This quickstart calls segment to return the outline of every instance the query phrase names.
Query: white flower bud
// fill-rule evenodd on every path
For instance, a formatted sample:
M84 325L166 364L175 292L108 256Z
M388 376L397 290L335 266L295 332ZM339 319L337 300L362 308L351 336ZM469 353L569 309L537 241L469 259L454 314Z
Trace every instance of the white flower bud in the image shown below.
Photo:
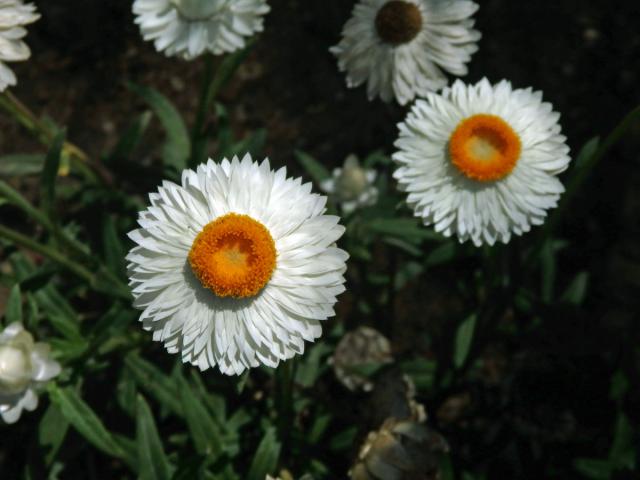
M60 373L60 365L55 361L49 358L50 352L49 346L44 343L35 343L31 334L25 330L20 323L12 323L0 335L0 415L5 422L14 423L19 419L23 409L34 410L38 403L36 389L43 384Z
M376 177L376 171L371 169L363 169L355 155L349 155L346 160L342 168L334 169L332 178L325 180L320 187L327 193L333 196L341 206L344 213L349 213L360 207L373 205L377 201L378 191L374 184Z

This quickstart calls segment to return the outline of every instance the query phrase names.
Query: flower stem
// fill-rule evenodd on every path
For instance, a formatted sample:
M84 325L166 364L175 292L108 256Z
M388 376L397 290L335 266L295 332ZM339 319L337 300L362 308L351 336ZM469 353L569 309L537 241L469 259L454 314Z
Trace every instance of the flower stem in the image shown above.
M75 262L62 253L52 248L35 241L28 237L10 228L0 225L0 236L18 245L42 255L57 263L86 281L91 285L95 283L95 278L93 274L83 266Z
M251 42L245 48L225 57L219 65L214 75L213 60L213 56L209 53L205 58L205 62L200 101L192 134L192 150L188 166L194 168L206 159L208 139L206 126L207 118L212 105L220 90L232 76L240 65L248 55L251 48Z

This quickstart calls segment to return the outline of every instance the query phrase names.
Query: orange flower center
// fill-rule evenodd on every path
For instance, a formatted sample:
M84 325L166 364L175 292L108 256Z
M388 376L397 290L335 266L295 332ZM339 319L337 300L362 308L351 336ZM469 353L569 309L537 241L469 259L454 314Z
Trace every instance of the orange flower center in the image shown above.
M378 34L383 41L392 45L399 45L407 43L414 39L418 34L422 28L423 21L421 11L414 3L398 0L391 0L384 5L378 12L375 20L375 24Z
M219 297L247 298L255 295L269 282L276 265L276 251L274 241L266 227L259 222L246 215L230 213L207 224L194 240L188 257L192 270L203 286L211 290Z
M471 179L483 182L494 181L501 179L508 175L516 165L521 153L521 140L509 124L496 115L478 114L465 119L459 123L449 140L449 151L452 163L463 174Z

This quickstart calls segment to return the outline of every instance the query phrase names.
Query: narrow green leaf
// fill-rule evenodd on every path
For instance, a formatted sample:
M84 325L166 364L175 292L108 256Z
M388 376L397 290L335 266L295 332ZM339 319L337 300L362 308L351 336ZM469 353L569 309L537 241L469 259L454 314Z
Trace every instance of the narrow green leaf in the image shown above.
M75 323L79 322L76 312L66 300L52 285L48 285L48 286L34 293L35 298L39 305L45 311L50 314L54 313L63 316L70 318Z
M247 480L264 480L266 475L275 473L281 448L281 444L276 437L276 432L274 428L268 428L258 447L252 462L247 476Z
M456 332L454 348L454 364L458 369L465 363L472 343L477 318L475 314L472 314L461 323Z
M609 480L614 469L610 462L606 460L583 458L574 459L574 466L577 470L588 478L594 480Z
M166 133L167 137L163 150L163 160L166 167L170 167L179 172L186 168L191 148L191 143L188 132L183 119L178 111L172 103L166 97L156 90L149 87L132 84L128 86L147 103L158 117Z
M125 359L125 363L127 367L133 375L138 385L156 399L160 403L179 415L184 415L182 403L179 397L178 391L178 387L174 381L155 366L134 354L130 354Z
M117 144L108 156L109 161L113 160L117 161L129 158L141 140L149 125L152 115L148 110L139 115L120 138Z
M63 415L58 405L51 403L41 419L38 429L38 441L40 446L46 451L45 458L45 464L50 465L63 442L69 427L69 422Z
M45 212L51 217L52 212L55 199L55 193L56 181L60 164L62 148L65 138L65 132L61 131L54 137L49 150L45 158L41 176L42 205Z
M150 408L144 398L138 394L137 401L136 430L136 441L138 448L138 472L140 480L169 480L172 475L172 469L163 449L162 443Z
M42 170L44 163L45 156L41 154L11 154L0 157L0 176L7 177L23 176L39 174Z
M597 151L600 144L600 138L596 136L587 141L580 150L576 158L574 169L581 169L585 167L589 160Z
M0 196L6 200L7 202L12 204L20 209L35 221L47 228L51 228L51 223L45 214L30 203L26 198L4 181L0 180Z
M617 416L613 442L609 455L609 460L616 468L621 469L625 468L630 469L635 469L636 451L634 445L634 432L625 414L621 413Z
M445 264L450 262L455 259L456 251L456 244L452 241L448 241L432 250L426 257L425 262L425 266L432 267Z
M178 379L179 397L182 402L185 419L193 442L197 452L203 455L207 455L211 458L215 458L222 453L222 443L220 437L220 429L200 400L196 396L191 387L185 379L181 375Z
M351 426L337 434L330 440L329 445L329 449L336 452L345 452L352 448L358 432L358 428L354 426Z
M423 254L422 250L411 243L405 241L399 238L393 237L383 237L382 240L385 243L401 250L415 257L421 257Z
M109 215L103 215L102 238L104 255L105 261L108 268L116 275L124 277L125 271L125 249L118 234L113 217Z
M22 299L20 285L16 283L11 289L7 302L6 306L5 315L5 324L8 325L15 322L23 323Z
M409 242L413 242L417 243L423 240L440 240L442 237L437 233L423 227L416 219L406 218L376 218L369 222L367 226L369 231L377 234L388 235L402 239Z
M317 415L314 420L308 435L307 434L307 439L310 444L317 444L321 440L323 436L326 432L330 424L332 419L332 414L325 414Z
M306 171L312 179L314 181L318 184L331 177L330 172L323 165L308 154L304 152L300 151L295 151L295 155L298 161L301 165Z
M60 409L62 414L76 430L97 448L107 454L121 459L131 466L135 466L137 460L131 457L119 444L111 433L107 431L103 423L91 408L75 391L70 388L59 388L53 385L50 390L51 399Z
M563 294L561 300L573 305L579 306L583 303L587 293L589 278L589 272L579 272L574 278Z
M324 360L332 348L323 343L318 343L311 348L300 360L296 372L295 383L304 387L309 387L315 384L321 373L326 363Z

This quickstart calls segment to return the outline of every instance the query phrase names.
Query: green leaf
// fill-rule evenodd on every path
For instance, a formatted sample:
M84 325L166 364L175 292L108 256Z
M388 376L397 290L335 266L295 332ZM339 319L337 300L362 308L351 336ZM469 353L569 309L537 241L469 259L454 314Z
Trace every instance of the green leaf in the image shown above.
M581 473L590 479L595 480L609 480L614 469L614 467L606 460L583 458L574 459L574 467Z
M55 193L56 181L60 164L61 154L65 138L65 131L60 131L54 138L45 159L42 171L41 178L42 204L43 210L51 217L52 212L55 199Z
M155 366L134 354L130 354L125 359L125 364L132 374L139 386L155 398L160 404L165 406L177 414L182 416L184 413L182 403L179 397L178 391L178 387L174 381Z
M197 452L214 459L222 453L222 443L220 437L220 429L200 400L196 396L191 387L182 376L177 376L178 381L179 397L182 403L185 419L194 445Z
M402 264L397 270L394 280L394 286L395 290L400 290L411 281L413 280L422 274L424 270L424 268L422 264L416 261L409 261Z
M589 274L588 272L579 272L563 294L561 300L570 304L578 306L584 302L588 288Z
M450 262L455 259L456 249L456 244L452 241L448 241L432 250L426 257L425 262L425 266L432 267L445 264Z
M97 448L107 454L121 459L126 462L129 466L135 467L137 459L131 457L129 453L119 444L111 433L107 431L104 425L99 418L91 408L75 391L70 388L59 388L53 384L50 390L51 399L60 409L63 415L76 430Z
M630 469L635 469L635 459L636 455L634 445L634 432L625 414L619 413L616 422L613 443L609 455L610 463L619 469L627 468Z
M245 371L240 377L238 377L236 384L236 393L241 394L244 390L246 386L249 379L249 370Z
M108 215L103 215L102 236L104 256L107 267L116 275L123 277L125 276L125 258L126 254L119 235L118 234L113 217Z
M476 314L472 314L461 323L456 332L454 348L454 364L456 368L460 368L466 361L472 342L477 320Z
M377 218L369 222L367 226L368 230L374 233L382 235L389 235L413 243L418 243L424 240L440 240L441 236L432 230L424 228L416 219L404 218Z
M308 442L313 445L318 443L326 432L331 422L332 418L332 414L322 414L316 416L307 437Z
M318 184L331 177L330 172L320 163L308 154L304 152L300 151L294 151L295 155L298 161L312 179L314 181Z
M138 449L138 465L139 469L138 473L141 480L167 480L171 479L172 473L172 469L163 449L162 443L151 411L145 399L139 394L137 400L136 431L136 441Z
M64 440L69 426L69 422L63 415L60 409L57 405L52 403L48 407L41 420L38 429L38 441L40 446L46 450L45 461L47 465L51 464Z
M191 143L188 132L183 119L178 111L172 103L166 97L153 88L132 84L128 86L147 103L158 117L166 133L167 137L163 150L163 160L165 167L170 167L179 172L186 168L191 148Z
M281 444L276 437L276 430L272 427L267 429L264 436L259 445L253 459L247 476L247 480L264 480L266 475L275 473L281 448Z
M581 169L585 167L589 160L597 151L600 144L600 138L596 136L597 137L592 138L585 143L579 152L576 158L574 166L575 169Z
M115 147L109 155L108 160L123 160L129 158L132 153L139 143L148 127L152 116L151 112L145 111L133 122L121 137Z
M0 157L0 176L9 177L32 175L39 174L42 170L44 164L45 156L41 154L11 154Z
M630 383L625 373L621 370L617 370L614 374L611 379L610 393L609 394L611 399L617 402L621 402L628 391L630 387Z
M7 302L6 306L5 315L5 321L6 325L16 322L23 323L22 299L20 285L16 283L11 289Z
M319 343L311 348L300 360L296 372L295 383L304 387L309 387L314 385L322 372L323 368L327 363L322 361L331 350L331 348L327 344Z
M421 358L417 358L417 359L406 361L401 364L401 368L403 372L411 377L416 387L419 391L423 390L426 391L431 389L434 383L437 369L437 361Z
M354 442L356 438L358 432L358 428L354 426L351 426L337 434L330 440L329 445L329 449L333 451L340 452L345 452L352 448Z

